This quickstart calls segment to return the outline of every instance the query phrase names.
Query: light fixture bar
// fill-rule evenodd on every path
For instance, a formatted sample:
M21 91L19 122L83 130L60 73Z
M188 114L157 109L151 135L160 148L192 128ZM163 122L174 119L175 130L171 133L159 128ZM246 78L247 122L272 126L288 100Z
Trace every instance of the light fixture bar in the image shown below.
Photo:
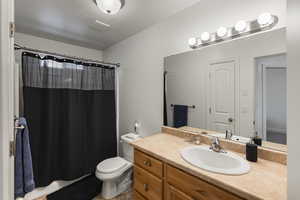
M210 33L204 32L201 35L201 37L193 37L189 39L188 43L190 47L190 48L195 49L205 46L232 39L240 37L245 35L249 35L254 33L263 31L271 29L277 24L279 20L277 16L269 14L270 13L263 13L257 19L250 21L245 21L241 20L237 22L235 26L226 28L227 27L220 27L217 32Z

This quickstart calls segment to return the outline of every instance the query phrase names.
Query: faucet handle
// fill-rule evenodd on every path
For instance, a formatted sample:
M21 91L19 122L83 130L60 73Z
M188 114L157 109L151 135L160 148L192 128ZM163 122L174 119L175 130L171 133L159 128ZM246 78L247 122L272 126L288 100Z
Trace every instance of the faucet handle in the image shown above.
M225 139L231 139L233 135L232 131L230 130L226 130L225 133Z
M214 144L219 144L220 142L219 143L219 138L215 136L212 136L211 138L211 142Z

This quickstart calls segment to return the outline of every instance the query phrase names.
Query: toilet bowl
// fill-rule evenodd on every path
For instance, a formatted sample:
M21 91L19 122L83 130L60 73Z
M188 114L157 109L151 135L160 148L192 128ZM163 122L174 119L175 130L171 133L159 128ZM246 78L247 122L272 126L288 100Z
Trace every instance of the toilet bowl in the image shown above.
M102 198L107 199L111 199L117 196L131 187L132 183L133 148L128 144L141 138L132 132L121 137L121 145L124 158L120 157L115 157L107 159L99 163L97 166L95 174L97 178L103 182L102 187Z

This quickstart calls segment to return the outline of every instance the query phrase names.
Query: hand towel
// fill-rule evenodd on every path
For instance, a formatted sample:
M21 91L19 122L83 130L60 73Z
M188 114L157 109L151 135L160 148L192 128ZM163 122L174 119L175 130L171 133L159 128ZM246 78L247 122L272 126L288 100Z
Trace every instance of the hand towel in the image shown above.
M188 118L188 106L184 105L174 105L173 117L174 117L173 119L174 127L177 128L184 126L187 126Z
M32 159L29 138L29 132L27 124L25 118L21 118L20 117L18 126L22 126L25 128L23 129L19 129L17 133L16 140L16 147L15 168L15 197L22 197L27 193L33 191L35 187L33 172Z

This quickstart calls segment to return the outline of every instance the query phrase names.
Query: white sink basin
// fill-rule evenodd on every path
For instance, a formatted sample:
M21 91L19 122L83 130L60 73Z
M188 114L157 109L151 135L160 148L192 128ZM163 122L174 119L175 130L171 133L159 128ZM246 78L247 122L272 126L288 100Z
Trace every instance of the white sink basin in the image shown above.
M239 156L235 154L230 152L226 152L224 153L222 152L218 153L211 150L210 150L208 146L193 146L182 149L180 153L183 159L187 162L195 166L203 169L209 171L217 173L225 174L230 175L241 175L249 172L250 170L250 166L248 162L246 160Z

